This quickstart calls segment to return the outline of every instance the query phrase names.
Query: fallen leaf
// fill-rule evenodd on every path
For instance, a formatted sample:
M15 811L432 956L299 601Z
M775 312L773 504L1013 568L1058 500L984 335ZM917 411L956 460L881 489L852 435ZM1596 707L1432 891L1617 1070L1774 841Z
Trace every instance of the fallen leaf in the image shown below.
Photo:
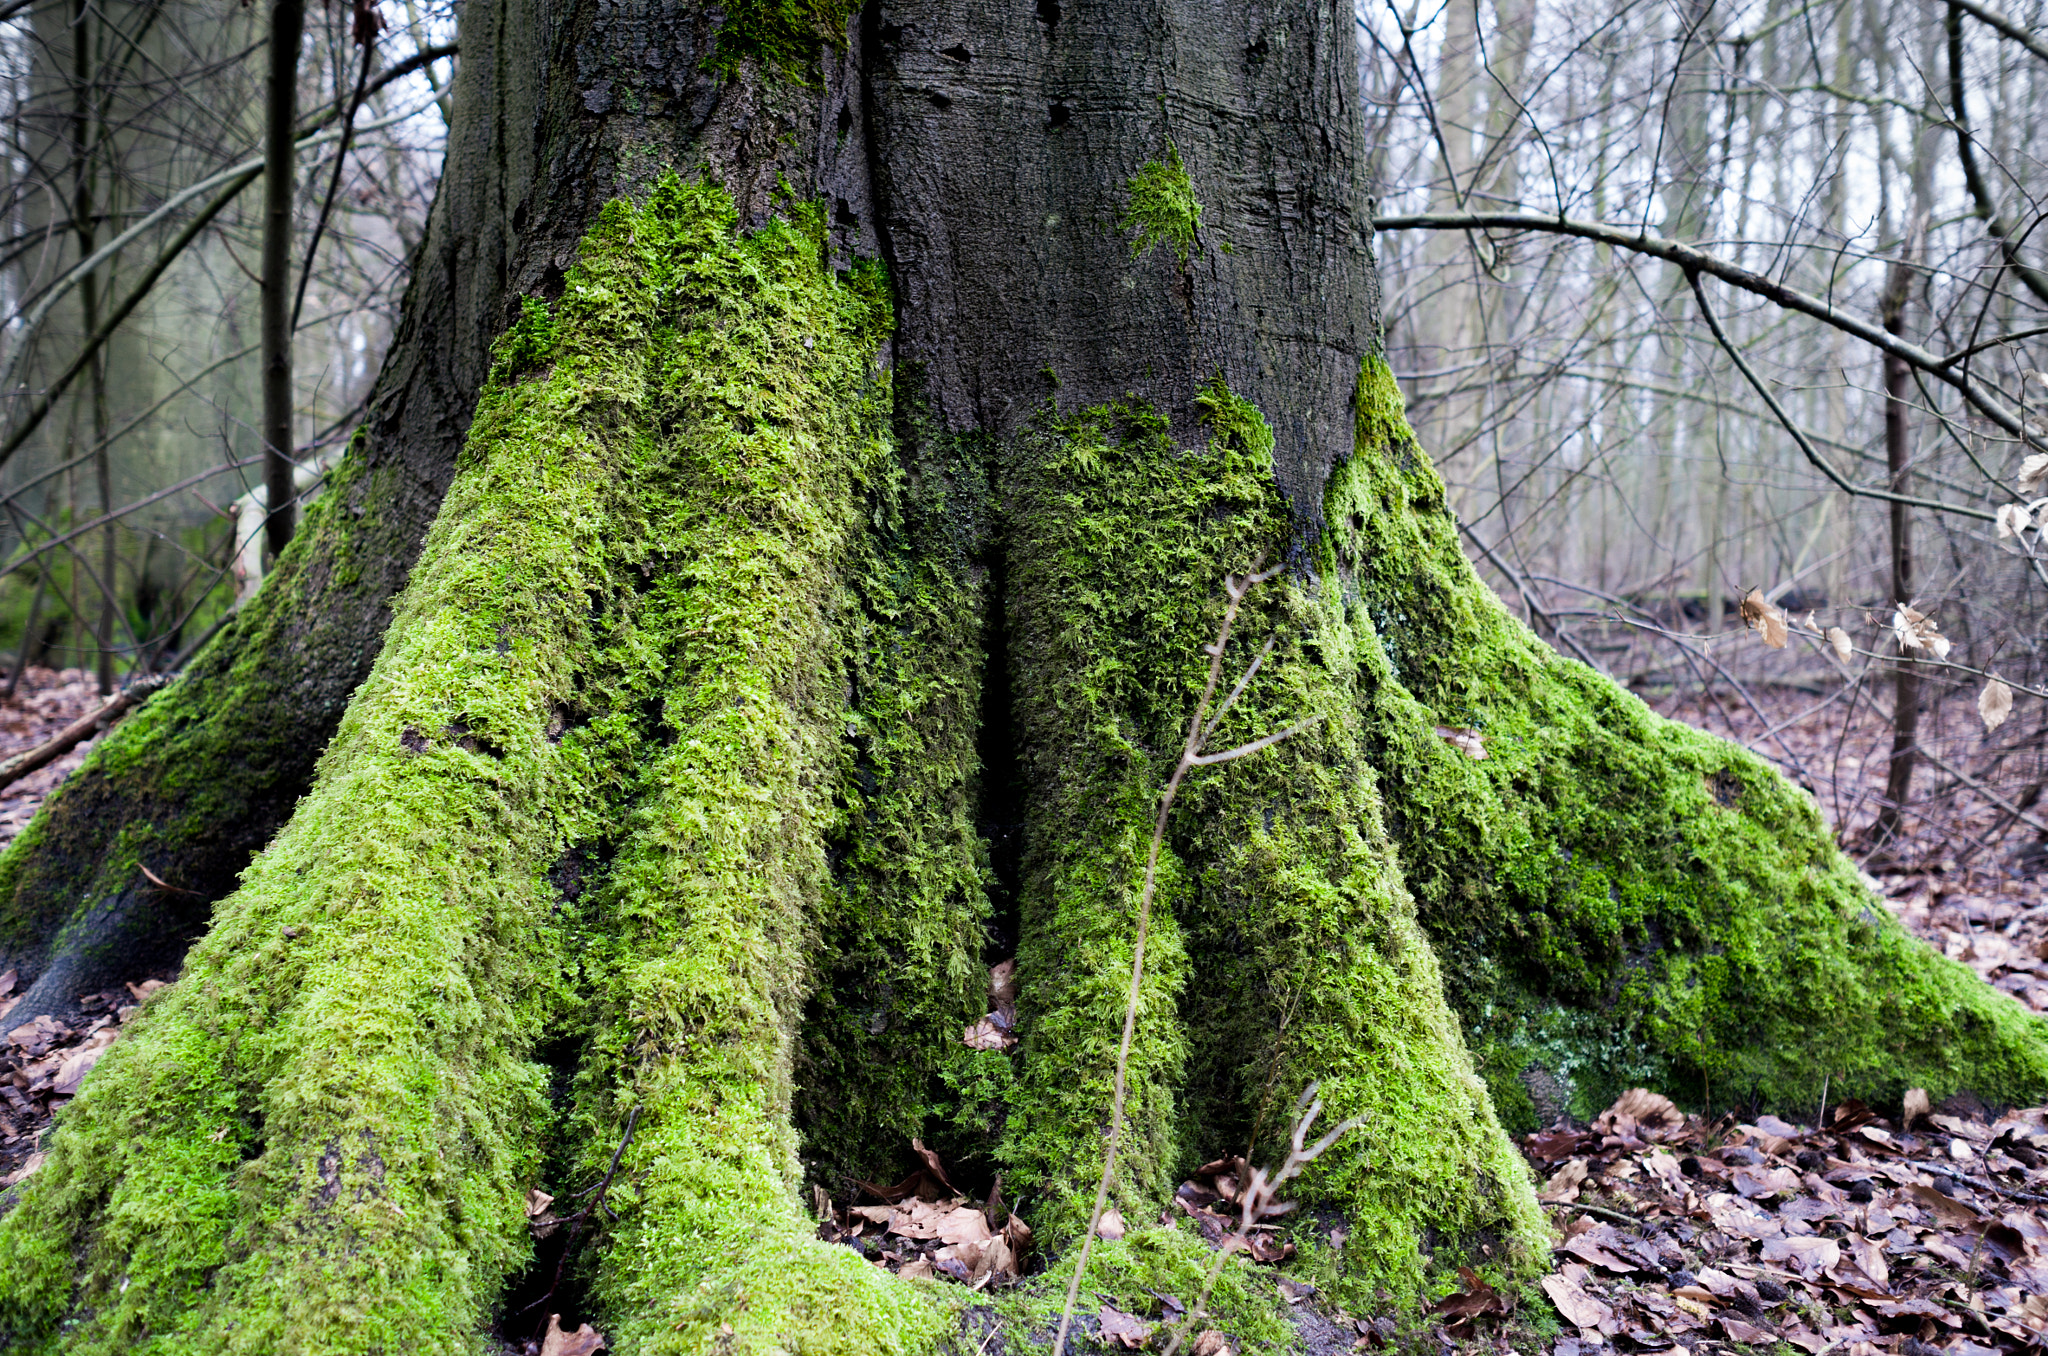
M1191 1349L1194 1356L1237 1356L1236 1348L1227 1336L1217 1330L1209 1329L1200 1334L1195 1340Z
M0 974L0 998L8 997L12 994L18 981L18 971L14 968L10 968Z
M1115 1209L1107 1209L1096 1222L1095 1234L1104 1240L1111 1241L1122 1239L1125 1235L1126 1230L1124 1221L1119 1211Z
M1135 1316L1123 1312L1106 1303L1101 1306L1099 1314L1100 1334L1105 1340L1115 1341L1128 1349L1142 1349L1150 1340L1153 1330L1152 1324Z
M1987 732L1994 731L2007 719L2012 707L2012 696L2010 688L1997 678L1991 678L1980 694L1977 705L1979 713Z
M1475 760L1484 760L1489 756L1484 746L1484 736L1475 730L1462 727L1435 726L1434 730L1437 736Z
M1714 1321L1728 1341L1741 1345L1765 1347L1775 1342L1775 1335L1768 1330L1725 1315L1719 1315Z
M1900 1194L1927 1212L1945 1226L1960 1229L1974 1228L1983 1218L1975 1209L1952 1198L1931 1187L1914 1184L1902 1188Z
M43 1166L47 1156L41 1152L31 1154L15 1171L0 1178L0 1188L11 1187L25 1180Z
M1929 1115L1931 1108L1930 1096L1924 1088L1911 1088L1903 1095L1902 1128L1910 1129L1914 1120Z
M103 1029L90 1036L86 1043L69 1051L64 1052L50 1090L53 1096L70 1097L76 1094L84 1078L119 1035L116 1029Z
M962 1042L967 1048L975 1050L1007 1050L1016 1043L1016 1038L999 1026L992 1015L986 1015L964 1029Z
M1539 1200L1554 1203L1575 1201L1581 1185L1587 1177L1589 1171L1586 1161L1575 1159L1566 1164L1550 1177L1539 1194Z
M1783 1236L1763 1241L1760 1255L1765 1262L1780 1263L1806 1277L1816 1276L1837 1265L1840 1259L1840 1246L1835 1240L1815 1235Z
M1626 1122L1653 1132L1668 1132L1684 1127L1684 1115L1668 1097L1640 1088L1626 1090L1594 1123L1594 1129L1604 1134L1619 1133Z
M1853 646L1852 639L1847 631L1838 625L1827 630L1826 637L1839 662L1845 665L1849 664L1853 656Z
M1753 588L1739 603L1739 614L1746 627L1760 631L1765 644L1772 648L1786 648L1789 633L1783 612L1769 602L1759 588Z
M925 1146L920 1138L912 1138L912 1149L922 1161L925 1167L947 1191L955 1195L961 1194L949 1179L937 1154Z
M544 1214L555 1198L538 1188L530 1188L525 1199L525 1213L530 1220Z
M540 1351L540 1356L589 1356L607 1345L604 1336L588 1324L584 1324L572 1333L564 1332L559 1325L559 1315L550 1314L548 1326Z
M2026 505L2013 503L1999 507L1996 517L1996 534L1999 539L2014 538L2034 524Z
M1562 1274L1554 1274L1541 1278L1540 1286L1566 1320L1582 1328L1596 1328L1613 1320L1614 1314L1610 1307L1586 1293L1580 1285Z

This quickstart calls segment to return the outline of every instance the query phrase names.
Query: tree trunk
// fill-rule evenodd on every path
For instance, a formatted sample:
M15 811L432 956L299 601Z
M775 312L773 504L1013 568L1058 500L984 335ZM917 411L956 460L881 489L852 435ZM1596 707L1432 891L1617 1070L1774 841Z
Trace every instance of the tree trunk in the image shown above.
M406 301L405 320L384 367L367 424L266 585L193 663L184 677L107 736L0 859L0 968L18 968L29 990L7 1016L10 1026L42 1014L75 1011L76 999L151 972L169 975L252 856L276 833L312 782L315 763L375 657L389 613L448 485L496 335L506 323L507 279L519 234L510 217L534 175L535 91L487 59L471 59L459 78L472 115L455 137ZM518 62L526 51L531 13L522 0L475 5L463 31L473 53ZM542 267L577 237L530 234ZM157 888L141 871L145 866L176 889Z
M830 15L737 1L720 11L565 0L522 25L465 9L463 75L454 146L535 127L531 185L502 195L523 234L485 308L417 306L403 342L431 356L439 327L509 313L446 498L312 787L165 989L88 1080L0 1231L0 1329L22 1346L72 1350L469 1350L533 1255L522 1200L607 1186L605 1219L574 1261L614 1351L928 1350L956 1321L943 1303L815 1236L794 1187L888 1170L917 1133L1006 1193L1056 1251L1076 1235L1097 1173L1152 809L1205 672L1224 576L1262 559L1287 568L1246 610L1234 651L1273 650L1218 738L1248 738L1311 717L1305 734L1186 782L1165 844L1116 1198L1138 1226L1194 1162L1227 1151L1270 1162L1293 1096L1315 1079L1332 1117L1362 1117L1302 1184L1348 1220L1348 1283L1412 1303L1430 1269L1471 1261L1511 1278L1541 1265L1546 1243L1529 1181L1494 1109L1532 1120L1532 1087L1578 1112L1638 1077L1806 1107L1826 1075L1847 1092L2029 1095L2048 1083L2044 1024L1902 934L1832 846L1811 802L1741 750L1658 719L1614 684L1542 647L1476 579L1383 362L1354 116L1352 18L1345 7L1007 6L925 0ZM1023 1022L1016 1052L966 1050L989 961L1015 953ZM1139 1226L1101 1264L1164 1275L1206 1255L1192 1234ZM527 124L498 111L519 90L540 91ZM393 457L434 441L373 430ZM312 515L339 524L352 480Z

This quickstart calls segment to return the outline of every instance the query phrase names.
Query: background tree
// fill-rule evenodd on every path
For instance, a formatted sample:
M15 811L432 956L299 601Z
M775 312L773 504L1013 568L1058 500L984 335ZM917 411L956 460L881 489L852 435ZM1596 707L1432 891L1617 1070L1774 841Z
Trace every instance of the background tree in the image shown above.
M1205 676L1225 573L1285 563L1238 628L1266 659L1218 734L1235 741L1310 719L1297 738L1184 784L1167 837L1115 1194L1129 1220L1149 1219L1176 1171L1223 1147L1262 1157L1303 1083L1361 1128L1317 1161L1302 1189L1346 1211L1351 1274L1410 1301L1431 1265L1532 1266L1544 1246L1531 1187L1495 1111L1526 1118L1532 1068L1583 1100L1637 1078L1808 1105L1823 1080L1878 1098L1912 1085L2016 1098L2048 1085L2048 1029L1892 924L1827 837L1813 803L1744 751L1656 717L1611 681L1545 647L1480 582L1381 352L1348 11L1127 4L1082 11L927 1L816 17L767 6L473 5L464 11L449 168L376 412L259 595L183 679L118 730L3 862L14 935L70 966L105 929L34 878L68 831L217 855L191 761L247 757L275 794L315 725L305 650L375 655L301 799L138 1024L90 1076L0 1230L0 1325L29 1349L465 1349L532 1254L522 1201L536 1183L609 1181L610 1217L579 1264L617 1350L911 1350L950 1323L937 1301L815 1237L795 1184L877 1173L916 1132L1007 1189L1051 1242L1072 1239L1095 1183L1153 805ZM988 961L1015 953L1023 1027L1015 1053L964 1048ZM1135 1265L1202 1247L1164 1227L1119 1245ZM259 793L225 808L245 830L278 810ZM168 834L147 797L188 795ZM424 544L408 534L446 484Z

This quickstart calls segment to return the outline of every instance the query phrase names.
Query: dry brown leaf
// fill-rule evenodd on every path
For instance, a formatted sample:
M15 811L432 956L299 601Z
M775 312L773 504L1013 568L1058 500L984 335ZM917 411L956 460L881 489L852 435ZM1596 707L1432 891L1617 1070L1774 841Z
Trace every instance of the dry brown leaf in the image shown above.
M967 1048L975 1050L1007 1050L1016 1043L1016 1038L999 1026L993 1015L985 1015L964 1030L962 1041Z
M1903 1100L1902 1127L1909 1129L1915 1119L1927 1116L1932 1108L1929 1095L1924 1088L1912 1088L1905 1093Z
M150 979L137 983L127 983L125 986L138 1004L142 1003L155 993L168 986L164 980Z
M1237 1356L1236 1348L1227 1336L1214 1329L1209 1329L1200 1334L1195 1340L1191 1349L1194 1356Z
M1594 1122L1594 1129L1603 1134L1622 1133L1630 1124L1650 1133L1667 1132L1682 1128L1685 1116L1668 1097L1638 1087L1628 1090Z
M2025 505L2015 503L2002 506L1996 512L1996 535L2000 540L2014 538L2033 525L2032 517Z
M2011 711L2013 699L2010 688L1997 678L1991 678L1980 694L1978 701L1978 711L1987 731L1995 731L2007 718Z
M1575 1159L1567 1163L1551 1176L1539 1194L1539 1199L1545 1202L1560 1203L1576 1200L1581 1185L1588 1175L1588 1166L1584 1160Z
M43 1166L47 1156L41 1152L31 1154L16 1170L0 1178L0 1188L12 1187L31 1176Z
M84 1044L63 1053L50 1089L53 1096L69 1097L74 1096L83 1080L107 1049L118 1037L118 1029L105 1028L91 1035Z
M1596 1328L1613 1320L1614 1314L1610 1307L1585 1292L1583 1288L1570 1278L1560 1273L1542 1277L1540 1286L1566 1320L1581 1328Z
M1895 608L1892 629L1899 645L1905 650L1927 650L1938 659L1947 659L1951 646L1950 640L1941 634L1934 620L1914 608L1901 604Z
M928 1259L920 1256L899 1269L895 1274L904 1279L929 1279L935 1274L932 1262Z
M1475 730L1463 727L1434 726L1434 731L1437 736L1475 760L1484 760L1489 756L1484 746L1484 736Z
M2023 460L2017 477L2018 489L2023 494L2031 494L2042 485L2044 479L2048 479L2048 454L2033 454Z
M1765 1262L1782 1264L1804 1276L1815 1277L1836 1266L1840 1259L1840 1246L1835 1240L1815 1235L1773 1237L1763 1242L1760 1255Z
M1108 1241L1114 1241L1124 1238L1126 1230L1125 1223L1119 1211L1115 1209L1107 1209L1097 1222L1095 1232L1098 1237Z
M1850 663L1853 656L1853 646L1852 639L1847 631L1838 625L1827 630L1827 639L1840 663L1846 665Z
M1901 1188L1900 1194L1931 1215L1943 1225L1950 1228L1969 1229L1981 1223L1983 1217L1974 1209L1928 1186L1913 1184Z
M1739 615L1747 628L1759 630L1766 645L1772 648L1783 648L1787 645L1789 633L1784 613L1766 599L1760 589L1754 587L1739 603Z
M1100 1334L1105 1340L1115 1342L1128 1349L1136 1350L1144 1348L1150 1340L1153 1330L1152 1324L1135 1316L1122 1312L1106 1302L1099 1311Z
M530 1219L536 1218L546 1213L555 1198L537 1187L530 1188L526 1195L524 1205L526 1216Z
M18 981L18 971L14 968L10 968L0 974L0 998L5 998L12 994Z
M589 1356L607 1345L604 1336L588 1324L584 1324L572 1333L563 1331L559 1325L559 1316L551 1313L539 1356Z

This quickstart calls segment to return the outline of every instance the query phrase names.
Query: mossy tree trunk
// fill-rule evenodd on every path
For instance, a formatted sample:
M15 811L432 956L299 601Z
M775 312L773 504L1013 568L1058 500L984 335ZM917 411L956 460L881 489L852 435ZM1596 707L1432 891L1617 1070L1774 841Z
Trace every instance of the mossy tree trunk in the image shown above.
M469 207L489 241L437 235L394 376L480 336L474 418L452 416L459 390L372 427L248 626L103 750L7 861L17 902L98 776L173 787L178 755L149 731L215 720L229 678L330 638L376 652L298 802L162 993L87 1081L0 1229L0 1332L27 1350L470 1350L533 1255L521 1201L608 1182L609 1217L576 1262L595 1317L619 1351L916 1351L948 1330L943 1301L814 1239L796 1188L888 1173L915 1134L1004 1189L1055 1247L1073 1237L1097 1172L1152 809L1202 680L1225 572L1284 563L1241 620L1241 650L1274 650L1221 739L1316 720L1277 749L1189 780L1166 842L1117 1194L1129 1220L1150 1220L1178 1172L1225 1150L1268 1159L1303 1084L1364 1125L1318 1162L1303 1188L1351 1220L1343 1264L1357 1281L1409 1302L1435 1267L1473 1260L1513 1275L1543 1256L1532 1188L1503 1130L1548 1099L1582 1110L1635 1077L1690 1095L1807 1106L1821 1083L1880 1098L1913 1083L2016 1098L2048 1085L2044 1026L1900 933L1830 844L1811 802L1741 751L1654 718L1635 698L1536 642L1477 580L1375 346L1376 296L1352 95L1353 23L1345 6L878 4L851 16L751 0L712 10L563 0L519 19L472 4L439 232ZM442 465L447 494L420 549L364 535L351 496L392 465ZM169 830L134 796L91 831L116 848L173 830L224 879L283 812L246 813L217 845L194 799ZM1015 1053L965 1049L990 960L1016 955L1024 1023ZM382 601L330 607L303 579L410 572L376 647ZM1126 1266L1191 1246L1144 1228L1100 1255ZM326 730L277 680L274 715L307 742ZM61 908L17 909L25 944L46 946ZM219 724L209 756L237 757L247 734ZM1484 761L1440 736L1476 730Z

